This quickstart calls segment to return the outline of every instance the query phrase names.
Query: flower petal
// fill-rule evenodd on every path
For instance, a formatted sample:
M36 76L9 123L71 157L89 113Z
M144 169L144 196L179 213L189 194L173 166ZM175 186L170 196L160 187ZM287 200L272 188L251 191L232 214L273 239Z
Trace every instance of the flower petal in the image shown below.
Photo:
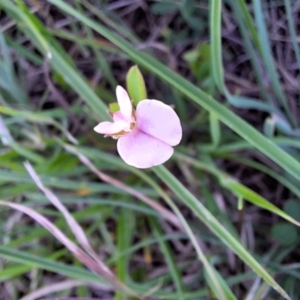
M118 111L112 114L113 119L115 122L121 120L126 121L126 120L123 115L120 111Z
M126 90L120 86L117 86L116 91L117 100L120 108L120 111L126 120L131 121L132 117L132 104L130 99Z
M124 161L129 165L139 168L147 168L158 165L162 164L169 159L172 155L174 151L172 147L165 143L138 130L136 130L129 134L120 137L117 143L117 147L119 154Z
M114 122L107 122L107 121L99 123L94 129L97 133L109 135L111 135L119 133L120 131L124 131L129 132L130 130L130 124L127 123L127 122L120 120L113 123Z
M182 137L182 129L179 118L173 109L169 106L160 101L156 100L150 100L146 99L141 101L138 105L136 110L136 114L137 124L139 130L160 140L172 146L178 145Z

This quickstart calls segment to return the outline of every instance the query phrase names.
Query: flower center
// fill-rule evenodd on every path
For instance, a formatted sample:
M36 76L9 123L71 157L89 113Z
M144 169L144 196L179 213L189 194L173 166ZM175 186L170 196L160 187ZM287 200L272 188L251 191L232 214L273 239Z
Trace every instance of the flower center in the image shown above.
M122 130L119 132L112 135L110 136L114 139L117 139L122 136L127 134L133 131L136 126L136 115L134 110L133 108L132 115L132 121L130 123L129 127L129 131Z

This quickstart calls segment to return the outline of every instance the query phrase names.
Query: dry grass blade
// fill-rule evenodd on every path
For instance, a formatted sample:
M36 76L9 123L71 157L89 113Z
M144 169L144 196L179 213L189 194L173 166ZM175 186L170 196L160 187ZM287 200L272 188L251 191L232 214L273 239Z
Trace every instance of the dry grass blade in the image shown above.
M42 225L45 228L63 244L73 253L79 253L83 251L66 236L55 225L42 215L30 208L23 205L8 202L0 201L0 205L8 206L14 209L22 212L26 214Z
M73 147L63 144L64 148L69 152L76 155L84 165L85 165L95 174L103 181L108 183L118 188L139 199L157 211L167 220L171 223L178 228L182 230L183 226L178 219L175 214L172 213L154 200L148 197L132 188L104 173L98 170L92 162L86 157L80 153Z
M21 298L20 300L34 300L42 298L40 297L48 296L53 293L55 293L68 289L72 289L72 288L84 285L91 285L91 284L78 280L68 280L54 284L50 284L44 287L40 288L29 294ZM105 286L104 286L96 284L92 284L93 287L107 291L109 289ZM79 300L79 299L80 298L76 299Z
M102 267L103 263L100 265L79 247L74 243L58 228L51 222L41 214L30 208L23 205L2 201L0 201L0 205L7 206L22 212L26 214L42 225L46 229L64 245L68 249L72 252L74 256L84 264L88 268L104 278L117 289L127 294L136 295L136 293L134 292L116 278L114 274L105 266L105 268Z
M52 191L45 187L37 174L29 162L25 162L24 165L26 169L39 189L42 191L49 200L63 215L65 219L68 224L71 231L74 235L77 241L85 250L101 267L107 274L112 275L112 273L106 265L99 259L97 255L92 248L82 228L68 211L67 209Z
M24 165L26 169L39 189L42 191L49 200L63 215L65 219L68 224L71 231L74 235L79 244L80 244L87 253L86 253L81 249L75 253L76 257L92 270L96 271L97 273L101 275L119 289L123 290L130 294L136 294L117 279L113 273L99 258L95 252L92 248L83 230L67 209L56 196L52 191L45 187L37 174L29 162L25 162Z

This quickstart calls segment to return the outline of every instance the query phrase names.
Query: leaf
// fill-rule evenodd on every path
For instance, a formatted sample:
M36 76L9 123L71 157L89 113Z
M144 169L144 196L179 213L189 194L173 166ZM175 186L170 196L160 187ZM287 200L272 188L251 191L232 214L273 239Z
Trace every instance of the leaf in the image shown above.
M286 223L279 223L277 224L276 224L272 227L271 232L272 237L279 243L285 246L290 246L296 243L299 237L297 231L293 225Z
M272 137L274 137L275 129L275 123L273 119L269 117L265 120L264 124L263 129L265 135L271 138Z
M134 105L136 105L142 100L147 99L147 93L145 84L143 76L140 71L138 67L139 66L134 66L132 67L131 67L127 74L126 79L127 91L130 97L133 101Z
M113 113L116 112L120 110L119 104L116 102L112 103L110 103L109 106L109 111Z
M210 125L210 132L213 144L216 148L219 144L221 139L221 134L220 123L218 119L215 115L216 114L210 113L209 117Z
M202 81L208 78L210 74L210 44L206 43L201 43L195 48L184 53L183 57L188 63L191 70L193 74L199 81Z
M287 213L296 220L299 221L300 221L300 204L299 199L295 200L289 200L285 203L284 207L284 211Z
M156 3L152 5L150 9L152 13L158 15L162 15L172 13L178 10L178 5L171 2L167 3L169 2L163 3L164 2L160 3Z
M300 227L300 223L298 222L290 216L286 214L286 213L258 194L245 186L241 184L234 179L229 177L222 177L220 181L221 184L226 188L230 190L236 195L258 206L268 210L278 215L292 223Z
M100 276L85 269L72 266L54 261L51 259L39 257L33 254L28 253L8 247L0 245L0 256L5 258L22 264L28 266L32 268L39 268L67 276L71 278L85 280L89 282L104 284L110 287L110 284L106 283Z

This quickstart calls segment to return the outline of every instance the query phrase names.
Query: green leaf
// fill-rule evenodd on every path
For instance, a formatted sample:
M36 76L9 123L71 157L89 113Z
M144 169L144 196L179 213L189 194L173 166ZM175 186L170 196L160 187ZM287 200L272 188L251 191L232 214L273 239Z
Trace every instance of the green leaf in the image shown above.
M172 13L178 10L178 5L174 3L170 2L163 3L163 2L161 3L156 3L152 5L150 9L153 14L160 15Z
M295 200L291 199L293 200L288 200L284 205L284 211L287 213L296 220L300 222L300 204L299 199Z
M145 84L143 76L140 71L138 67L139 66L134 66L132 67L131 67L127 74L126 79L127 90L130 97L133 101L134 105L136 105L142 100L147 99L147 93Z
M298 234L296 228L290 224L286 223L280 223L276 224L272 227L271 232L272 237L279 243L285 246L290 246L296 243L298 239Z
M210 132L212 140L214 147L216 147L218 146L220 142L221 136L220 124L218 118L214 115L216 114L210 113L209 117L210 125Z
M286 213L258 194L245 186L241 184L234 179L229 177L222 177L220 181L221 184L225 187L233 192L237 197L241 197L246 200L258 206L268 210L278 215L292 223L300 227L300 223L298 222L290 216L286 214Z
M109 106L109 111L113 113L116 112L120 110L119 104L116 102L112 103L110 103Z
M272 137L274 137L275 129L275 123L273 118L268 117L265 121L264 124L263 130L265 135L271 138Z
M193 74L200 82L203 81L209 77L210 73L210 44L206 43L201 43L195 48L184 53L183 57L188 63L191 70Z

